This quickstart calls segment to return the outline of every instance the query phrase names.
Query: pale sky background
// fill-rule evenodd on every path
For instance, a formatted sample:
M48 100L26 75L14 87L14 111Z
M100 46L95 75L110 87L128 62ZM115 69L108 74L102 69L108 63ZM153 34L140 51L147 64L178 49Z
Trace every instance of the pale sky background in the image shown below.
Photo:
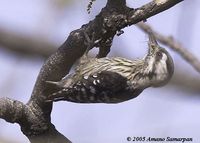
M59 102L54 104L52 115L52 121L55 125L57 129L74 143L126 143L127 136L136 137L157 137L161 138L170 137L174 137L193 138L193 143L200 143L200 93L188 91L169 83L169 84L161 88L150 88L146 90L138 97L132 100L123 103L110 105L102 104L78 104L67 102ZM90 16L86 12L88 0L76 0L72 1L62 0L20 0L16 1L10 0L0 0L0 28L6 29L32 37L42 38L56 44L59 47L65 40L72 30L79 28L90 20L92 20L105 4L107 0L97 0L93 5ZM185 1L166 11L148 19L148 23L152 25L159 32L166 35L172 35L194 54L200 58L199 38L200 36L199 28L200 22L200 9L198 8L200 1L196 0L191 1L185 0ZM8 97L19 100L26 103L30 97L35 82L40 69L44 61L42 58L31 58L13 55L1 48L0 49L0 73L1 77L0 84L0 97ZM115 37L111 52L109 56L117 55L131 59L144 56L147 51L147 36L136 27L132 26L124 29L125 33L119 37ZM6 143L6 141L25 143L29 141L22 133L18 125L8 123L0 118L0 143ZM175 74L181 73L185 75L194 79L200 80L199 74L175 52L167 48L174 60L175 64ZM128 5L132 7L138 7L150 1L144 0L127 0Z

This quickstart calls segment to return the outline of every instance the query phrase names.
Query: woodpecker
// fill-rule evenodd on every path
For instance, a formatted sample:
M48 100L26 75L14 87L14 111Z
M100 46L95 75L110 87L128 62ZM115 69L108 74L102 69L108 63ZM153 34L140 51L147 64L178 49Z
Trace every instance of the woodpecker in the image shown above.
M136 97L145 89L149 87L159 87L165 85L171 78L173 74L174 70L174 66L173 61L169 53L165 49L160 47L157 42L153 34L151 32L149 35L148 49L148 53L143 59L139 59L131 60L120 57L114 57L110 58L106 57L102 58L90 58L85 54L82 58L79 65L76 68L74 73L70 74L58 82L46 81L49 83L53 84L59 88L58 92L53 93L48 97L47 101L57 101L64 100L77 103L118 103L126 101Z

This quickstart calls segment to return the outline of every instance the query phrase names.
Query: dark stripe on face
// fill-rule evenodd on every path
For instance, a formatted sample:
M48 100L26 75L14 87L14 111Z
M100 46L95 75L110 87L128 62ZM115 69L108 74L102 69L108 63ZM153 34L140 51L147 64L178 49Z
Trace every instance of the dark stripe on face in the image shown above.
M156 52L156 59L155 57L156 62L160 61L162 59L163 55L162 51L158 50L160 51Z

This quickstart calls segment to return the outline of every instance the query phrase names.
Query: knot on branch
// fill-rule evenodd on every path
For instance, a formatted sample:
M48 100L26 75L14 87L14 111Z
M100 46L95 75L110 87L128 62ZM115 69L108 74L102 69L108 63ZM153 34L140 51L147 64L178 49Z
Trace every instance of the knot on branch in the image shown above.
M29 136L35 136L41 134L42 134L48 130L51 126L50 120L49 118L45 118L46 116L38 106L34 107L31 103L28 107L27 105L26 108L24 110L24 116L20 123L22 132L26 135Z
M104 27L109 30L116 31L120 30L121 28L122 27L127 24L128 20L127 22L127 17L126 15L114 13L115 14L113 14L109 16L104 18Z
M25 105L21 102L16 100L12 100L8 98L0 98L0 118L2 118L6 120L7 122L14 123L19 123L20 121L23 116L23 110Z

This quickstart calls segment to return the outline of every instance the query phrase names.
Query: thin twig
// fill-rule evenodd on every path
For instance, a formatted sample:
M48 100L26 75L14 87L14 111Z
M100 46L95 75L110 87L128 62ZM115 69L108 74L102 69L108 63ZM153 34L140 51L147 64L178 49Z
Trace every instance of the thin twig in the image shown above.
M181 44L181 43L176 40L171 36L165 36L155 31L152 27L145 23L141 22L137 24L138 27L145 32L148 33L152 31L158 41L165 45L169 47L173 50L175 51L184 59L189 63L190 63L190 65L200 73L200 60L193 54L182 45Z

